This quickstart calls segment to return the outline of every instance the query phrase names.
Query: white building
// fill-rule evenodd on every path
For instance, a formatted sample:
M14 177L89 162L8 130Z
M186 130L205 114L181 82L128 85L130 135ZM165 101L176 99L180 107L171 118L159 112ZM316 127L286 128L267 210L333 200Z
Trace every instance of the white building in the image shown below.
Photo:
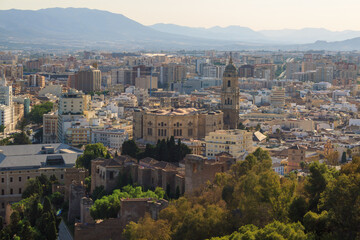
M236 158L241 158L243 155L252 150L253 147L252 132L248 132L244 130L234 129L236 130L218 130L214 132L210 132L209 135L205 137L206 153L206 157L211 158L209 159L214 159L216 154L223 152L227 152Z
M105 146L111 148L117 149L121 148L122 144L129 139L129 136L127 132L123 129L115 129L109 128L111 129L101 129L97 130L93 129L92 134L92 143L101 143Z

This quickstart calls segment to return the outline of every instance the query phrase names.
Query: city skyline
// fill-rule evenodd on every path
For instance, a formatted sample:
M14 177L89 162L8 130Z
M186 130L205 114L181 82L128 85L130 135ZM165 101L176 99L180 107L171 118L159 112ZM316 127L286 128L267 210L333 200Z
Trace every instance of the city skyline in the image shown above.
M356 0L346 0L341 2L320 0L316 1L305 0L300 3L293 1L278 0L272 1L259 0L247 2L228 0L220 4L214 0L193 2L189 0L185 0L181 2L172 2L163 0L147 1L142 0L134 2L121 3L111 0L105 0L100 2L95 0L59 1L53 0L49 1L43 0L25 1L27 0L3 0L0 4L0 10L13 9L34 10L57 7L67 8L68 7L97 9L122 14L145 25L150 25L158 23L169 23L184 26L209 28L215 26L219 26L224 27L232 25L236 25L250 28L257 31L262 30L296 29L309 28L325 28L333 31L356 30L360 30L360 28L357 24L358 17L356 11L360 5Z

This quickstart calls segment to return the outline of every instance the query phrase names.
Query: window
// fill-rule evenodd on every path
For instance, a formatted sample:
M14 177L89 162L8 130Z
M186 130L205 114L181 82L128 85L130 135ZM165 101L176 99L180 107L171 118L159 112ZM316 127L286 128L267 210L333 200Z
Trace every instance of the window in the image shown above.
M64 175L62 173L60 178L63 179L64 179Z
M10 192L11 196L13 193L13 189L11 187Z
M11 176L10 178L10 182L13 182L13 178Z
M5 204L3 202L2 204L2 208L4 209L5 208Z
M22 180L21 176L20 178L19 176L19 182L23 181Z
M188 129L188 136L192 136L193 134L193 129Z
M19 188L19 194L22 194L22 190L23 189Z
M1 191L2 196L3 195L5 195L5 190L3 188Z
M30 176L27 176L27 179L30 179Z
M4 178L3 179L2 177L1 182L4 183Z
M152 128L148 128L148 135L151 136L152 136Z
M231 85L231 81L229 79L228 82L227 86L230 87Z
M113 180L114 176L113 172L110 172L109 178L111 179L109 180Z

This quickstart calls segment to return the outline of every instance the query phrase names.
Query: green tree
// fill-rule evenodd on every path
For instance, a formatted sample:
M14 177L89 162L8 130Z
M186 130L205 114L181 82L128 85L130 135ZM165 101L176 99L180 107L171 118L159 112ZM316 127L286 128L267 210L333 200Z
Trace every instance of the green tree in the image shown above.
M122 190L118 189L114 190L112 194L107 196L103 196L102 198L96 200L90 210L91 216L95 219L101 219L112 218L116 217L120 209L120 200L124 198L147 198L158 199L164 196L164 191L159 188L156 189L155 192L149 190L144 192L141 187L133 187L129 185L122 188Z
M309 168L310 174L306 180L305 184L305 188L309 201L309 210L316 212L318 212L317 208L320 198L321 195L325 190L329 181L333 179L335 174L336 174L336 171L328 168L325 164L320 164L316 162L310 164Z
M91 167L91 161L97 158L104 158L108 156L108 153L106 147L101 143L96 143L94 144L89 144L85 146L85 149L82 155L77 158L76 163L76 167L80 168L81 167L88 169L90 173Z
M140 239L155 240L171 240L171 233L169 224L164 220L155 221L147 214L144 218L140 219L138 223L132 222L129 223L126 227L124 231L124 237L128 240L136 240Z
M347 159L346 154L346 152L343 152L342 154L341 163L346 163Z
M43 211L44 213L47 212L51 212L52 214L52 207L51 203L50 198L46 196L44 199L43 207Z
M28 136L25 132L21 132L19 133L15 133L13 136L13 144L16 145L22 145L31 144L31 142Z
M45 102L45 103L33 106L31 111L27 117L28 120L33 123L38 124L42 124L43 122L43 115L49 113L53 108L53 103L51 102Z
M4 125L0 125L0 132L3 133L4 133L6 127Z
M37 178L33 179L31 178L27 181L26 186L26 187L22 194L22 198L27 198L35 194L39 195L40 197L43 193L43 190L40 182Z
M293 223L287 224L276 221L267 225L263 228L259 228L253 225L247 225L240 227L238 231L233 233L229 236L221 237L211 238L211 240L253 240L282 240L286 239L293 240L306 240L310 239L310 235L305 234L304 227L299 223Z
M92 197L93 201L97 201L96 200L101 198L107 194L105 190L104 186L100 185L102 186L99 186L95 187L94 191L92 193Z
M129 141L125 141L122 145L122 155L126 155L130 156L134 158L137 158L138 153L139 155L140 150L134 140L127 140Z

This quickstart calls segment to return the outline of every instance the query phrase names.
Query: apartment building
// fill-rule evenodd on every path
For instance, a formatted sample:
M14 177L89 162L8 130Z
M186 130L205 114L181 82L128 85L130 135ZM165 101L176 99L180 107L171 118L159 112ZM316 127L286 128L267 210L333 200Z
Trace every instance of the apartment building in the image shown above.
M208 136L205 137L205 147L206 145L205 155L210 159L215 159L216 154L224 152L231 154L235 158L239 158L245 153L251 151L253 147L252 132L248 132L244 130L233 129L235 130L218 130L214 132L210 132Z

